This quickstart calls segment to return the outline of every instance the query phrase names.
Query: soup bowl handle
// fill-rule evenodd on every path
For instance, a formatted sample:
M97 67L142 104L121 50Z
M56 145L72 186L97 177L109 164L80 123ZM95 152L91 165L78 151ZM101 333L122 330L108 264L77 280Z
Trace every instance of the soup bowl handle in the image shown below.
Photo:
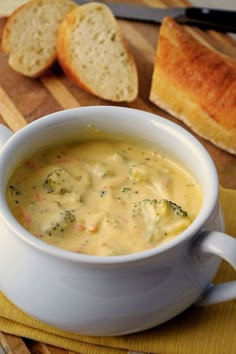
M6 127L5 125L1 124L0 125L0 148L4 145L9 138L14 134L13 131Z
M236 240L232 237L225 234L221 232L213 231L203 231L197 240L194 247L194 250L197 251L197 256L201 253L217 255L218 256L227 262L236 270ZM227 282L218 284L210 284L202 295L198 302L195 304L198 306L203 306L231 300L236 299L236 281Z

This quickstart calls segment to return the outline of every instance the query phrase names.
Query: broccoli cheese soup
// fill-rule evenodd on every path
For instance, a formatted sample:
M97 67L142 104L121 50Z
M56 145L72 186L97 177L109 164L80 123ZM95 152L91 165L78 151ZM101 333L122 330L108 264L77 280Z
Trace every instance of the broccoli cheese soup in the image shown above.
M42 240L57 247L79 253L104 256L130 254L146 250L167 242L187 228L197 215L200 209L202 201L202 192L196 180L178 164L170 158L155 150L121 140L92 140L90 141L66 144L52 147L38 152L23 162L15 171L11 177L7 189L7 200L10 208L15 217L23 227Z

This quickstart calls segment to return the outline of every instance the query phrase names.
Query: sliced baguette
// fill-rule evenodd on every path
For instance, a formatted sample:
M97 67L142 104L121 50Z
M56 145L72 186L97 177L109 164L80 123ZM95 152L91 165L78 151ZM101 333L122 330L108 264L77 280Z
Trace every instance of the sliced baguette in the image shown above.
M101 98L112 101L132 101L137 97L138 91L138 78L136 66L133 57L128 48L117 22L109 8L105 5L100 3L93 2L78 7L70 13L66 15L59 27L57 38L57 55L60 65L68 76L78 85L88 92Z
M171 18L167 17L163 22L160 31L150 93L150 100L182 121L200 136L211 142L217 146L233 154L236 154L236 60L218 52L213 48L204 46L198 39L193 37L184 27L179 25Z
M8 63L14 70L29 77L36 77L40 75L49 68L56 59L56 34L60 23L66 14L77 6L75 3L69 0L33 0L18 8L8 19L3 31L2 42L2 49L5 54L9 54Z

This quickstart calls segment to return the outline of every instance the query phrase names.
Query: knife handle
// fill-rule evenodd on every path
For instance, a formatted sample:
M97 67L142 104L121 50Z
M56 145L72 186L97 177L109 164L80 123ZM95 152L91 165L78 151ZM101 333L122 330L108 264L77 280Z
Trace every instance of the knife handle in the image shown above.
M181 23L193 26L195 25L204 29L212 29L225 32L231 32L235 33L236 29L236 12L234 11L204 8L194 7L189 7L185 9L185 14L182 18L178 18L178 22Z

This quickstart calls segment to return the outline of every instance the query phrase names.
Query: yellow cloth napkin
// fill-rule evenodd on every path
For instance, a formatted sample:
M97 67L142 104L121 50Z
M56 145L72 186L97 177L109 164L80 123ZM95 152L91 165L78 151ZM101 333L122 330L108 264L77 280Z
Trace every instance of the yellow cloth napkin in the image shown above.
M36 340L37 341L63 348L84 354L107 354L116 354L129 353L135 351L163 354L179 353L184 354L197 354L201 353L214 354L236 354L236 300L220 304L197 308L193 306L180 315L168 322L152 329L131 335L115 337L91 337L65 332L52 327L31 318L18 309L0 293L0 331ZM235 216L236 206L236 191L221 188L220 193L220 197L225 217L227 233L236 237L236 220ZM224 262L219 271L215 280L217 282L229 281L235 279L235 271Z

